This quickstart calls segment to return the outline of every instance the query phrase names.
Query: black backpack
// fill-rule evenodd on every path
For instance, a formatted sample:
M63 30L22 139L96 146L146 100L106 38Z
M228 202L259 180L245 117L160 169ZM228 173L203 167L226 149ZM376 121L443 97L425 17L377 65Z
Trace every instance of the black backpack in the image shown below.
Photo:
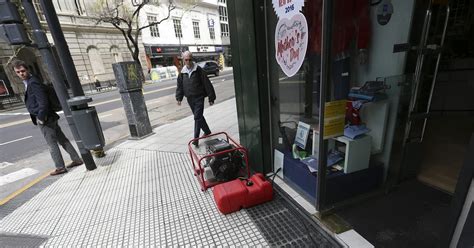
M44 87L46 93L48 97L49 105L50 109L54 111L55 112L61 111L62 109L62 107L56 93L52 84L45 84Z

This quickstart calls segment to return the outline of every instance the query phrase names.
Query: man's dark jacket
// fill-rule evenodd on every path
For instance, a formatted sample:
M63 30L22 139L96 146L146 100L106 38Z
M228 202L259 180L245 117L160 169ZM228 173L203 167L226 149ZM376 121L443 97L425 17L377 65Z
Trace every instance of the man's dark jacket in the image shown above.
M27 89L25 93L25 104L30 114L33 124L37 125L37 120L42 120L40 121L46 122L52 120L59 119L59 116L55 112L50 109L49 102L46 90L45 91L45 86L41 84L37 78L32 75L27 81Z
M189 97L197 97L201 96L208 97L208 102L215 102L216 96L213 86L205 73L198 65L197 68L192 74L191 72L191 77L186 73L180 73L177 80L178 81L177 85L176 94L176 100L181 102L184 96Z

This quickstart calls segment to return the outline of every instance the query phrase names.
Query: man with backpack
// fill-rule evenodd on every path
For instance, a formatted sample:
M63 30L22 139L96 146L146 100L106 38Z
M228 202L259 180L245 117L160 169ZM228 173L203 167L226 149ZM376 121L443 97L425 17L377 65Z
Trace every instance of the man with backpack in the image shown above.
M194 126L194 138L198 138L200 134L201 128L206 136L212 133L203 115L204 107L204 98L208 97L209 104L213 106L216 96L213 86L209 80L206 73L195 63L193 63L192 53L186 50L183 54L184 65L178 77L177 82L176 96L177 104L180 105L183 98L185 96L194 116L195 125ZM198 142L197 140L193 142L194 146L198 147Z
M56 170L50 173L50 175L59 175L67 172L67 168L71 168L83 164L83 162L74 148L64 134L58 124L59 116L54 111L51 106L46 88L37 78L30 73L25 62L20 60L13 61L13 69L17 75L23 82L25 86L25 105L29 112L34 125L38 125L48 145L53 160L55 164ZM73 162L66 167L58 145L59 143L69 154Z

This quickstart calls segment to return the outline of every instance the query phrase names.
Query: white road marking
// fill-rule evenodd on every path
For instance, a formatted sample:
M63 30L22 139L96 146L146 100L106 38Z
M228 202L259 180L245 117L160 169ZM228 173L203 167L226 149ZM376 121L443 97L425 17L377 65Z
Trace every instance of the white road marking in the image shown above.
M0 116L10 116L25 115L29 115L29 113L22 112L20 113L0 113Z
M1 146L15 142L27 139L32 138L32 136L28 136L14 140L3 143L0 144L0 146Z
M104 118L110 116L112 116L112 114L106 114L104 115L99 115L99 118Z
M31 122L31 118L27 118L27 119L20 120L4 124L0 125L0 128L3 128L12 126L25 123L30 122ZM59 111L59 112L56 113L58 114L63 114L63 111Z
M31 121L29 117L28 119L25 119L12 122L0 125L0 129L3 128L13 126L19 124L21 124L26 123ZM167 87L142 93L145 95L153 93L167 90L172 89L177 87L175 86L170 86L168 87ZM122 101L121 100L120 96L119 98L113 99L106 101L101 102L93 104L90 105L92 106L97 106L113 102L120 101ZM57 113L60 114L64 113L61 111Z
M0 128L2 128L16 125L25 123L30 122L31 122L31 119L29 118L27 119L25 119L12 122L0 125Z
M144 92L143 95L145 95L157 92L164 91L169 89L176 88L176 86L168 86L170 87L162 88L157 90L153 90L148 92ZM91 104L91 106L97 106L113 102L120 101L121 101L121 98L115 98L117 99L112 99L107 101L96 103L98 104Z
M13 165L13 163L7 162L1 162L0 165L0 169L6 168L7 167L11 165Z
M6 184L14 182L38 173L40 171L30 168L25 168L14 172L0 177L0 186L6 185Z
M162 101L161 99L156 99L158 100L148 101L145 103L149 104L154 104L154 103Z
M29 117L28 119L20 120L4 124L0 125L0 128L3 128L25 123L30 122L31 120ZM119 98L113 99L107 101L101 102L95 104L91 104L91 106L97 106L113 102L120 101L122 101L121 100L120 96ZM164 88L147 92L143 93L145 95L157 92L164 91L170 89L176 88L176 86L171 86ZM60 114L64 113L61 111L57 113Z
M27 115L31 115L27 112L19 112L17 113L0 113L0 116L12 116ZM59 112L56 113L58 114L63 114L63 111L59 111Z

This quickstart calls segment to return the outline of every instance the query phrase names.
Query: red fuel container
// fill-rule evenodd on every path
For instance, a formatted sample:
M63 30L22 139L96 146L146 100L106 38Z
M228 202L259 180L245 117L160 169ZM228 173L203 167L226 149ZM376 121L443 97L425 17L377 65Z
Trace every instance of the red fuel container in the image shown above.
M245 181L241 181L246 187L248 191L247 198L244 207L247 208L261 204L273 200L273 189L271 183L264 178L263 174L257 173L251 177L249 181L253 184L249 186Z
M216 204L219 210L224 214L235 212L243 208L248 208L272 200L273 196L273 190L270 182L266 181L263 175L258 173L246 180L237 179L214 186L213 193Z

